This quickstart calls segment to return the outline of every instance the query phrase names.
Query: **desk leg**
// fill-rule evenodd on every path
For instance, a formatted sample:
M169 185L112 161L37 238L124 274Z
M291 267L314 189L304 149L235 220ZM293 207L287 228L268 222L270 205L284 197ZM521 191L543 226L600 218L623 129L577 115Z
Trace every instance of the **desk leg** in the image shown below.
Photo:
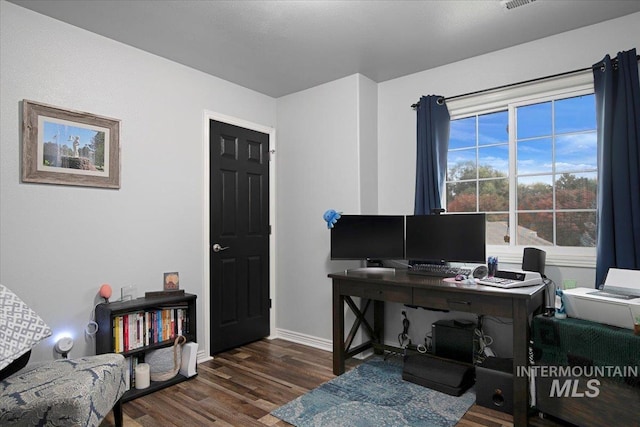
M381 349L384 344L384 301L374 300L374 331L375 341L380 345L378 348L374 347L374 354L383 354L385 350Z
M333 300L332 304L333 308L333 371L334 375L341 375L345 370L345 350L344 345L345 340L344 331L344 296L339 293L339 285L335 279L333 281Z
M528 352L530 329L528 318L528 311L526 301L513 299L513 347L514 369L513 374L514 426L528 426L529 395L529 384L527 376L518 376L518 367L525 367L528 363Z

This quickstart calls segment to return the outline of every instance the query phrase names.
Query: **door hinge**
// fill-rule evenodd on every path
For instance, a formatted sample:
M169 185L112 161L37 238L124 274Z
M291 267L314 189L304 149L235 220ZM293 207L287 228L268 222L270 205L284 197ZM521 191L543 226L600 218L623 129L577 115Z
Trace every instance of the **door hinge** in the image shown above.
M268 227L268 234L271 235L272 233L272 227L270 224Z
M269 155L269 161L273 160L273 157L275 153L275 149L272 149L268 151Z
M269 302L269 307L271 310L272 306L272 300L270 297Z

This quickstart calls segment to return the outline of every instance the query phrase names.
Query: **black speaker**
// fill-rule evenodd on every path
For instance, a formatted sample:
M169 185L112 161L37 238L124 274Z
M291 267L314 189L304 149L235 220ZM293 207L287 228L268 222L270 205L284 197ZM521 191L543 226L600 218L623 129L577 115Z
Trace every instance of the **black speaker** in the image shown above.
M546 256L546 252L537 248L529 247L524 248L522 264L522 270L527 271L539 272L541 276L545 277L544 271L545 271Z
M513 414L513 360L504 358L492 357L488 357L481 364L476 367L476 404L492 409L506 413Z
M474 370L473 366L445 359L442 359L420 354L405 356L402 377L404 380L417 384L454 396L460 396L469 388L473 385L474 377Z
M486 265L481 265L474 268L474 269L472 273L472 277L480 279L487 277L488 273L488 269Z

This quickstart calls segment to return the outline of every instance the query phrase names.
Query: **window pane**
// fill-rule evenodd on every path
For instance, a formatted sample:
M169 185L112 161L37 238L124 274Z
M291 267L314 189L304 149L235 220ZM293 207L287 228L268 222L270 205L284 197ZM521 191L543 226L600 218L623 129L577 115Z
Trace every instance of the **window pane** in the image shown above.
M560 246L595 247L596 239L596 212L560 212L556 214L557 245Z
M557 137L556 142L556 172L565 172L570 171L572 172L586 170L595 170L597 167L597 140L596 131L588 133L566 135Z
M479 178L504 177L508 176L509 166L509 156L508 145L503 145L479 148L478 152L479 170Z
M526 174L552 172L552 141L549 137L543 139L539 139L527 141L521 141L517 142L517 171L519 175Z
M547 102L516 108L517 135L517 139L545 136L551 135L552 129L551 102Z
M570 98L563 98L559 91L552 100L519 106L510 103L507 110L482 114L452 121L448 154L446 193L448 212L487 212L487 242L491 245L511 245L595 247L595 222L597 206L597 147L595 101L594 94L576 96L572 93ZM509 127L510 119L515 120L515 126ZM508 224L511 217L516 222Z
M509 184L507 179L492 179L494 180L480 181L479 184L479 212L485 212L508 211L509 207Z
M452 181L467 179L477 179L476 168L476 150L475 149L470 149L451 151L448 152L447 163L447 180Z
M493 214L487 215L486 240L486 245L509 245L509 238L504 237L509 235L509 219L508 214Z
M569 174L567 173L557 176L556 183L556 209L596 209L597 205L597 172L592 173L578 174Z
M448 183L446 186L447 192L447 212L476 212L476 199L477 181L471 181L469 182Z
M517 181L517 210L549 210L553 209L553 202L552 179L551 175L546 176L526 177L519 177Z
M481 145L493 144L497 143L508 142L508 111L497 112L478 116L478 144Z
M470 147L476 145L476 117L474 116L469 118L454 120L450 122L450 130L449 149L452 149Z
M592 94L582 96L564 99L555 101L555 133L561 133L572 132L596 129L595 96Z
M516 239L516 244L526 246L532 245L537 246L553 245L553 213L549 212L542 213L517 213L518 229Z

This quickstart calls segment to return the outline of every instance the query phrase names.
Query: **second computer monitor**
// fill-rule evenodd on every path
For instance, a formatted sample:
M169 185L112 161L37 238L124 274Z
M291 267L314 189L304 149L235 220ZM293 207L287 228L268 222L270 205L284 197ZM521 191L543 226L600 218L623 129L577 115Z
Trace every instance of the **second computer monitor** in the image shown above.
M414 261L437 262L455 262L486 263L486 215L482 213L470 213L468 214L418 215L406 217L406 259Z

